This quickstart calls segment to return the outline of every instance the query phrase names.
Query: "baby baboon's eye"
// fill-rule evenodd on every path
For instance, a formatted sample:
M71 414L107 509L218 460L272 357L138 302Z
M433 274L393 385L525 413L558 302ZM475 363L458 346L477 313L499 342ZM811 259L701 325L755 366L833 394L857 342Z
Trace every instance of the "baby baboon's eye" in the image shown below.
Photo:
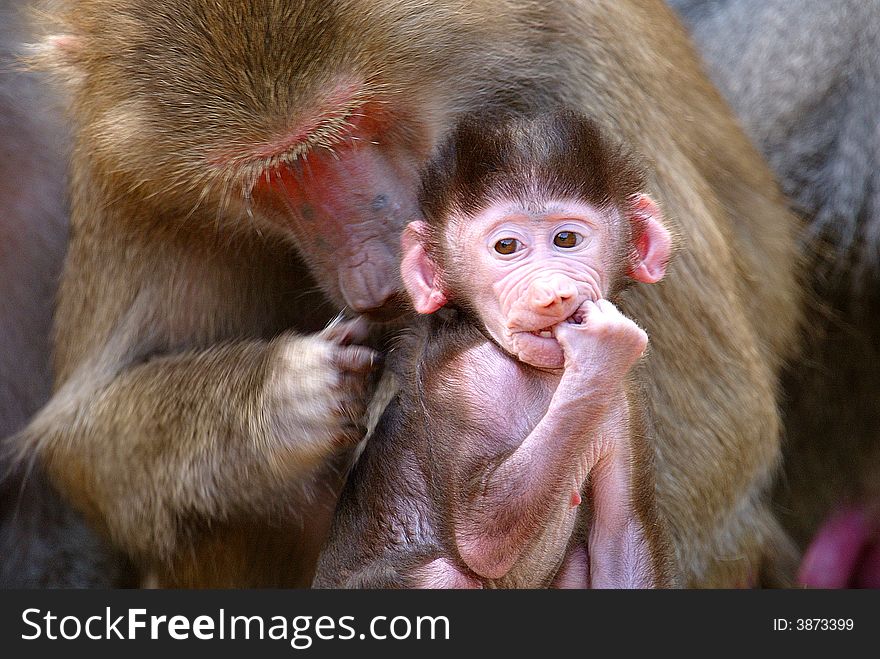
M583 240L583 236L575 232L567 231L561 231L554 238L554 245L563 248L572 248L580 244Z
M497 253L504 255L510 255L517 251L521 245L520 241L514 238L505 238L495 242L494 248Z

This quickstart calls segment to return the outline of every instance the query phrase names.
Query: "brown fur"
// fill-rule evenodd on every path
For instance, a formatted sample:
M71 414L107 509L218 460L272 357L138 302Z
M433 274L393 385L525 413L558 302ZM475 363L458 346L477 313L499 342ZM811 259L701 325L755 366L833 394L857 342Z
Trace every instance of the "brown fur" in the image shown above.
M22 451L45 456L53 480L142 567L190 562L185 585L215 583L197 568L214 560L193 547L241 547L247 562L259 565L267 548L255 543L212 542L227 530L239 538L247 531L232 523L239 516L292 525L326 495L322 468L275 439L268 419L284 411L307 412L314 378L296 378L303 372L333 377L326 340L283 334L288 330L310 331L329 317L300 297L310 287L292 247L298 239L268 220L243 192L270 162L211 165L217 149L270 141L335 72L363 76L363 92L394 112L396 121L380 147L400 164L402 185L409 186L432 144L461 111L485 106L521 110L568 104L596 117L603 130L619 135L652 161L649 188L679 230L682 250L665 284L631 294L622 310L650 332L653 354L645 375L645 393L656 430L657 497L688 585L725 586L745 583L786 541L767 506L767 489L779 459L778 370L794 344L800 294L792 222L765 167L700 69L682 28L660 2L449 1L388 3L381 0L293 2L82 0L55 3L43 25L66 36L50 40L45 58L67 83L74 134L71 243L57 316L55 397L23 436ZM302 388L291 408L266 405L278 372ZM338 283L318 254L303 253L320 286L338 304ZM274 573L263 577L224 575L223 584L254 585L277 581ZM279 344L302 356L291 365L279 362ZM292 565L289 584L312 567ZM309 142L314 150L333 145L325 141L320 135Z
M808 338L803 357L785 372L783 406L786 439L784 473L776 488L777 507L782 521L800 545L807 545L821 522L840 505L855 501L880 502L880 382L876 365L880 359L880 159L880 133L877 129L877 108L880 103L880 14L876 5L857 0L788 2L784 0L670 0L683 14L712 77L739 116L744 127L773 168L794 209L804 218L802 239L809 257L810 288L814 300L803 329Z
M442 231L450 215L471 213L497 199L527 202L535 194L546 198L577 199L601 207L624 208L630 197L645 189L644 178L633 158L605 136L593 122L570 111L562 110L545 116L506 119L497 115L467 115L455 129L453 134L430 160L423 175L419 200L424 219Z

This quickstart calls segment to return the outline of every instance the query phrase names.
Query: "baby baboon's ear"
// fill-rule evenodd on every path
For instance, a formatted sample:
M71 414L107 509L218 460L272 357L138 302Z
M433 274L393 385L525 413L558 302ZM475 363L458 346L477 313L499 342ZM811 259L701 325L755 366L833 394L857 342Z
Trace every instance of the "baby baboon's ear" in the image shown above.
M439 270L424 248L430 234L430 228L425 222L415 221L408 224L402 235L402 252L401 273L404 284L416 311L421 314L431 314L446 305L447 297L443 289Z
M632 254L628 273L631 278L644 283L655 283L661 280L665 274L668 263L672 253L672 241L670 232L665 228L660 208L648 194L639 194L633 200L628 214L632 229Z

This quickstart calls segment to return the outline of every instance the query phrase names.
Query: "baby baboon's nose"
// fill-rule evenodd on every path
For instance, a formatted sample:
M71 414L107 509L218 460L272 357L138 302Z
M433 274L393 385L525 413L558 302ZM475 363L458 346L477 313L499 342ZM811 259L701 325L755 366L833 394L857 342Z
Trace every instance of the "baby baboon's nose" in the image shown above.
M567 277L561 276L556 276L549 278L542 278L532 282L529 289L528 296L531 306L537 311L554 311L556 307L565 307L577 298L577 288L574 282Z

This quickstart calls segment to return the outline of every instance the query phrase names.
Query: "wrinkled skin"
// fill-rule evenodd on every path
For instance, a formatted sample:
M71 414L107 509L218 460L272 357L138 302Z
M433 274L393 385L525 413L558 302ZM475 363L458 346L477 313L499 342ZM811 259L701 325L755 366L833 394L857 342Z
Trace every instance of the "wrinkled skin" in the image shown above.
M473 291L481 316L490 335L519 360L540 368L561 368L565 361L561 344L551 336L554 327L568 320L577 324L584 320L586 303L598 301L607 287L605 268L601 267L603 251L612 240L606 223L590 224L582 218L592 215L584 212L576 219L569 219L571 211L542 218L542 224L534 226L510 215L487 231L483 221L458 222L450 240L454 245L472 245L487 232L484 246L471 256ZM570 232L578 244L568 248L555 247L553 240L561 232ZM513 253L500 255L492 248L500 240L515 241ZM499 210L491 208L485 215L496 218ZM548 234L545 229L547 223L554 225Z
M586 204L553 200L524 209L511 204L490 206L475 215L452 220L442 241L452 269L469 268L451 278L471 282L468 293L437 288L448 278L427 255L425 240L431 231L421 222L410 223L404 235L403 279L418 311L433 314L450 298L473 309L497 346L478 335L474 343L455 346L442 331L427 338L447 353L448 360L427 367L431 384L409 412L404 411L411 383L387 411L347 487L316 578L317 586L496 587L659 587L676 583L662 522L640 496L653 500L639 452L645 449L638 426L638 405L629 393L629 374L648 344L647 334L606 299L612 286L611 261L622 252L619 226L631 218L608 209L598 210ZM641 245L627 275L657 282L665 272L672 242L651 199L643 196L636 203L645 218L633 243ZM428 433L402 429L420 428L421 410L426 408ZM369 495L359 490L365 482L377 491ZM415 466L404 455L417 455Z
M504 209L492 205L476 216L452 221L445 247L455 268L467 273L468 296L489 333L500 346L522 361L538 368L561 368L565 361L561 344L550 335L553 327L567 320L580 324L584 318L583 305L607 295L612 268L609 255L620 256L621 250L614 228L621 219L607 209L601 211L586 204L558 201L543 204L540 211L522 208ZM649 197L643 195L632 203L639 213L648 214L652 219L641 227L639 261L626 273L637 281L652 283L660 280L671 251L671 237L658 220L659 210ZM403 266L410 294L419 313L433 313L447 297L437 273L423 273L421 283L406 274L427 267L419 260L418 235L427 233L422 225L415 223L408 226L403 243L415 249L405 255ZM481 245L475 254L467 252L468 262L463 264L459 245ZM572 245L560 246L554 243L562 233ZM503 242L507 243L502 254L495 247Z

